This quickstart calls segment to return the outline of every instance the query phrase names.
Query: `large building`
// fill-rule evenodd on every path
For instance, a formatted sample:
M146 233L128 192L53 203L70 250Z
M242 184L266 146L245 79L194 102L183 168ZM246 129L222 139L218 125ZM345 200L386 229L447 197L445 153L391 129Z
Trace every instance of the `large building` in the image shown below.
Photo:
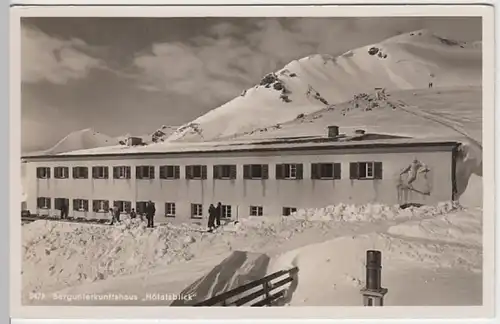
M398 137L378 134L367 134L361 131L351 136L339 135L337 127L331 127L328 136L254 141L198 143L167 143L109 147L76 151L50 156L23 156L26 169L26 208L36 214L58 214L62 202L69 204L69 216L85 218L110 218L107 209L114 204L125 214L133 208L142 213L146 202L150 200L156 204L156 221L199 222L205 217L210 204L223 203L223 216L233 219L250 216L273 215L288 215L300 208L322 207L338 203L353 204L377 203L390 204L430 204L456 199L455 168L458 143L451 141L438 141Z

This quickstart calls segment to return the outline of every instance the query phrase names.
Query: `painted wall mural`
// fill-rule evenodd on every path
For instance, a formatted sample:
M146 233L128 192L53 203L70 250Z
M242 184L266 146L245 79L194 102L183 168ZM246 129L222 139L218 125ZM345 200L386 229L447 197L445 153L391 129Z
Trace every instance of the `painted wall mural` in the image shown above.
M431 169L424 163L415 158L412 162L399 173L397 183L398 201L400 204L412 202L413 193L417 194L420 196L429 196L432 191L432 176Z

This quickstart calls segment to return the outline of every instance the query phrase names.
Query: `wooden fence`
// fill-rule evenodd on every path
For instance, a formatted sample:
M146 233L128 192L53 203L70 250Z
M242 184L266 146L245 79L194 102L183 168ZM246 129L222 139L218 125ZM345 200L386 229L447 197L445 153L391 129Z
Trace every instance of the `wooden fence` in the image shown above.
M286 290L283 286L296 280L296 275L298 272L298 267L287 270L282 270L269 275L261 279L256 280L234 289L220 294L202 302L196 304L193 306L251 306L255 307L268 306L272 306L276 301L285 296ZM249 293L255 288L260 288L259 290ZM256 302L254 301L261 296L263 298ZM236 300L229 301L233 298L239 296ZM283 288L282 289L272 293L274 291L279 288ZM280 279L279 281L273 283L272 281Z

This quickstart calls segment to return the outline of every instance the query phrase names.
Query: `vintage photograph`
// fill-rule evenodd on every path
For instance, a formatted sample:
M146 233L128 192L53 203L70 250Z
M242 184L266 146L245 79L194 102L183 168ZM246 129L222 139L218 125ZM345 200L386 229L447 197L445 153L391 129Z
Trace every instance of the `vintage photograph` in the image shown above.
M23 306L237 306L278 307L303 306L483 306L483 33L481 17L387 17L23 17L20 22L21 92L21 171L22 175L21 228L21 297Z

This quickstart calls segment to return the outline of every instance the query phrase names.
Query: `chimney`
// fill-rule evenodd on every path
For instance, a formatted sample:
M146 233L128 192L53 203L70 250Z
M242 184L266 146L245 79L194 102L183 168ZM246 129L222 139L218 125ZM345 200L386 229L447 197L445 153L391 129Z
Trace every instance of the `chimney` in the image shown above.
M142 139L138 137L128 137L126 142L127 146L132 146L141 145L142 143Z
M335 138L339 136L339 127L337 126L328 126L328 137L331 138Z
M361 135L365 134L365 130L361 129L356 129L354 133L357 135Z

